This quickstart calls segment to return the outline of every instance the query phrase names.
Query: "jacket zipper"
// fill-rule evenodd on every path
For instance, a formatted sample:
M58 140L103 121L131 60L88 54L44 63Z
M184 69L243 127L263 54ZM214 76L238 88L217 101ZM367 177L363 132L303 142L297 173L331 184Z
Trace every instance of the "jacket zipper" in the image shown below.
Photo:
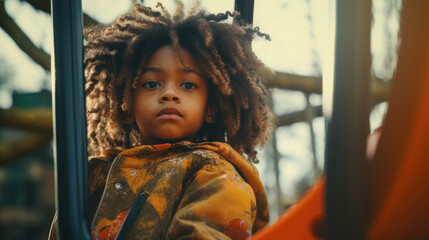
M131 226L141 209L143 205L146 201L149 195L149 193L142 190L138 195L136 199L130 209L118 233L115 239L116 240L122 240L126 239L127 233L128 233Z

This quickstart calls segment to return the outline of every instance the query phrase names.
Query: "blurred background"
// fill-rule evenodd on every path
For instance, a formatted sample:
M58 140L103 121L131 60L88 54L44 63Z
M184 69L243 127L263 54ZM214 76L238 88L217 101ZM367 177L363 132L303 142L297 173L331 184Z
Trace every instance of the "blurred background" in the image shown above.
M52 107L50 65L50 58L52 42L52 25L50 15L50 0L0 0L0 208L0 239L46 239L55 209L55 190L52 145ZM323 173L324 159L325 120L322 116L322 83L323 61L330 52L326 51L334 26L333 0L255 0L254 25L271 36L272 42L257 38L253 44L256 54L276 73L274 77L264 79L265 83L274 90L269 101L276 118L276 129L270 142L260 152L258 168L268 194L272 222L301 197ZM372 87L374 95L371 108L370 125L372 131L381 125L388 104L389 82L395 71L399 43L401 0L373 0L373 20L371 33L372 73ZM117 17L128 10L134 0L83 0L84 24L109 24ZM210 12L223 12L234 9L234 0L203 0L201 5ZM175 7L175 0L143 0L144 4L154 8L157 1L161 2L172 12ZM185 0L185 6L190 7L193 1Z

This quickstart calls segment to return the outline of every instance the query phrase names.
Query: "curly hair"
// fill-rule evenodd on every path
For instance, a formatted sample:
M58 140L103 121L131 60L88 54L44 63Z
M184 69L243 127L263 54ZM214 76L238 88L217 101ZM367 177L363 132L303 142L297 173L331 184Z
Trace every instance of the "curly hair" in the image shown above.
M260 32L259 28L237 25L238 12L228 12L217 14L210 14L200 9L197 2L185 16L183 3L178 0L178 6L172 17L159 2L160 12L139 4L134 4L129 13L125 13L109 26L96 26L84 29L84 66L87 118L88 152L93 155L101 155L108 149L124 149L142 145L140 134L136 124L127 124L123 122L133 114L133 90L136 86L136 80L152 54L163 46L170 45L178 52L181 62L186 66L180 53L180 48L188 50L199 63L209 82L209 105L216 109L217 119L213 124L204 123L195 141L222 141L228 143L241 154L246 154L248 159L258 163L256 146L262 147L268 139L272 129L272 116L264 100L268 92L255 72L257 67L265 67L252 51L251 43L255 35L269 39L269 36ZM232 17L232 24L226 21Z

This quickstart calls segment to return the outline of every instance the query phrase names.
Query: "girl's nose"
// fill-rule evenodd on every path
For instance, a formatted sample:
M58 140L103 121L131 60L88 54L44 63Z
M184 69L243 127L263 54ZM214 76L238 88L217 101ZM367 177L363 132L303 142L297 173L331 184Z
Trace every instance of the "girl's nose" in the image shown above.
M180 102L180 99L178 94L172 89L166 89L166 91L165 91L160 95L159 102L166 102L171 101L176 102Z

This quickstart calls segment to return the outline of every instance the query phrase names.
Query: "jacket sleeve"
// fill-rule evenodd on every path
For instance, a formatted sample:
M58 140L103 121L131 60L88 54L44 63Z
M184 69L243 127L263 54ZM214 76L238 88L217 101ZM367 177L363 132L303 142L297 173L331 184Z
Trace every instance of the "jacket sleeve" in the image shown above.
M189 178L184 187L182 198L178 206L167 233L167 239L246 239L250 237L252 232L252 226L254 222L256 214L256 202L254 192L230 163L222 159L211 159L211 163L204 166Z
M108 172L112 161L109 159L101 157L97 158L93 158L88 161L89 182L89 195L90 215L91 219L93 218L102 194L104 190L104 186L106 182ZM50 230L48 238L50 240L55 240L59 239L57 236L57 223L58 211L56 211L55 215L52 221Z

